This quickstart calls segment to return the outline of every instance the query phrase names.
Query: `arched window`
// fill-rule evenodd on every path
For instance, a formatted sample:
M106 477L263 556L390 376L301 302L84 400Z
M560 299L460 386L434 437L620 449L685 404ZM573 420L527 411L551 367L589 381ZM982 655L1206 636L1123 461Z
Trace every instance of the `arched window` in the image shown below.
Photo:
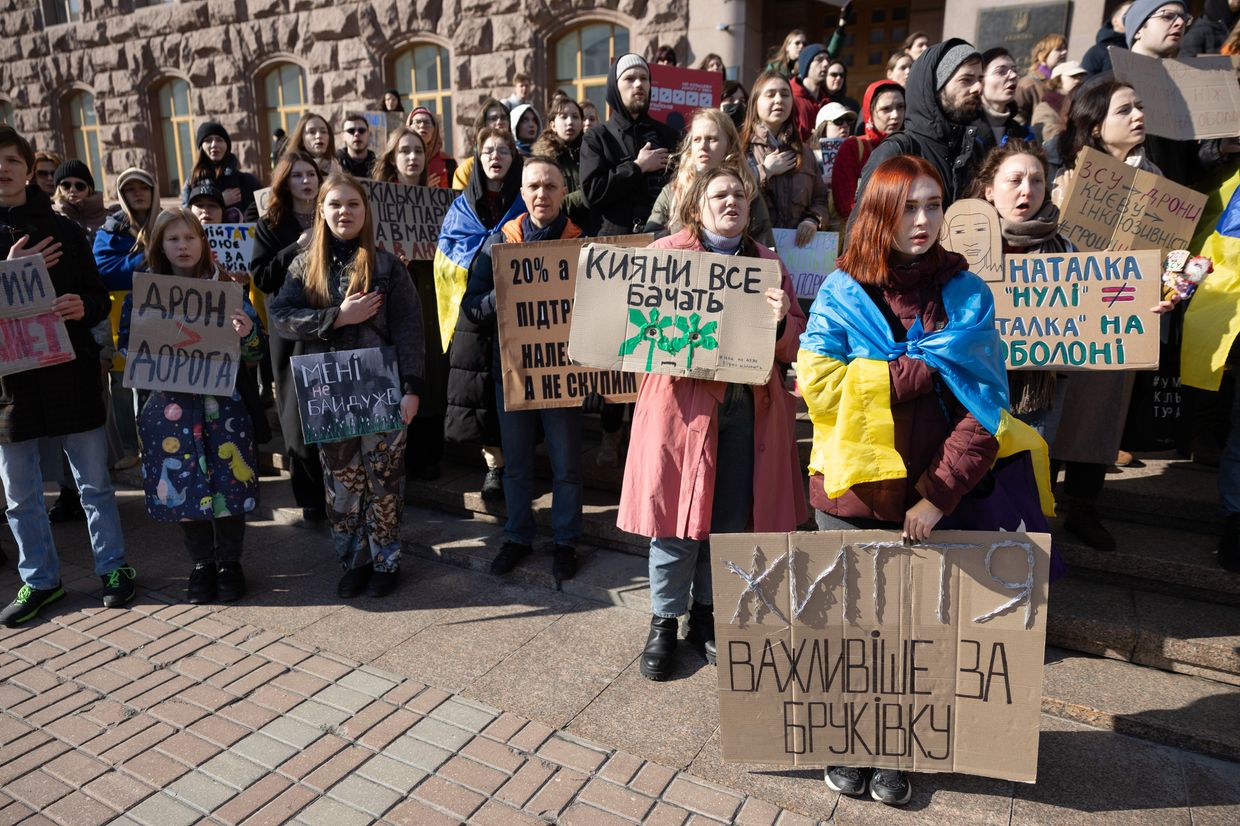
M281 63L270 67L264 75L262 82L265 132L264 139L269 146L276 128L283 129L286 135L290 135L302 116L307 111L305 74L299 66L291 63Z
M178 194L193 169L198 150L194 143L194 126L189 97L190 87L186 81L179 78L171 78L157 88L158 107L162 139L162 153L164 172L162 179L165 189L163 196L174 196Z
M10 100L0 99L0 123L6 124L10 126L14 126L14 107Z
M423 43L411 47L397 54L393 62L394 87L399 92L408 112L419 106L424 106L437 114L443 132L443 145L448 153L452 153L452 126L453 116L450 67L448 49L434 44Z
M91 92L83 90L73 91L64 101L64 118L69 136L66 145L69 149L71 157L81 160L87 164L97 184L97 191L107 192L106 177L102 161L102 152L98 119L96 115L95 100Z
M629 31L622 26L611 23L588 23L569 32L555 42L555 72L553 89L562 89L579 101L591 100L603 118L607 117L605 99L607 77L611 62L615 58L629 51Z

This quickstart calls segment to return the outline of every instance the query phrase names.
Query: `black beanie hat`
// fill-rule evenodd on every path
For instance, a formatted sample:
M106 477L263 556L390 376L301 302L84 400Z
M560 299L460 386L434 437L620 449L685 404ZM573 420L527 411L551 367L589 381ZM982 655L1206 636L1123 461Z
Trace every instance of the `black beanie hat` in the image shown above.
M69 159L60 164L54 172L54 185L58 187L64 178L78 178L86 182L93 192L96 188L96 184L88 166L82 161L75 159Z
M208 198L217 203L221 210L227 209L221 190L212 182L208 180L204 180L194 185L188 194L186 202L187 206L192 205L195 200L201 198Z
M206 121L199 125L196 135L196 146L200 147L207 137L215 135L222 138L225 142L227 146L227 151L231 153L231 138L228 132L223 125L215 121Z

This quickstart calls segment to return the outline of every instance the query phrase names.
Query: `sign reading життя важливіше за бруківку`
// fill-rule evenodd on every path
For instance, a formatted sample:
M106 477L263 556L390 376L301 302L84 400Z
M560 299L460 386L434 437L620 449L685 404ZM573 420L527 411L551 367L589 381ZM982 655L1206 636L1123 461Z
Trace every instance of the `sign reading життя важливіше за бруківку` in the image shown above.
M433 260L443 219L457 194L455 190L439 187L424 187L374 181L369 179L358 179L367 192L372 214L374 240L377 248L411 260Z
M76 357L64 321L51 309L56 295L42 255L35 255L8 261L0 261L0 375L7 375L71 361Z
M144 273L134 273L128 351L123 382L126 387L220 396L232 396L240 361L240 338L233 326L232 314L243 306L243 287L235 282Z
M291 360L294 382L304 439L307 444L337 441L362 435L400 430L405 426L400 413L401 391L395 347L381 347L294 356Z
M580 253L568 355L576 362L602 369L661 374L752 384L764 383L770 376L774 353L776 321L764 293L767 288L781 286L782 273L778 260L729 256L697 251L661 249L624 249L589 243Z
M800 247L795 244L796 229L773 229L777 251L793 282L796 295L800 298L814 299L827 275L834 271L839 245L839 233L818 231L806 246Z
M937 532L924 544L905 546L898 531L830 531L813 533L713 535L710 541L718 664L721 750L724 761L799 766L839 765L972 774L1024 782L1036 781L1051 536L1013 532Z

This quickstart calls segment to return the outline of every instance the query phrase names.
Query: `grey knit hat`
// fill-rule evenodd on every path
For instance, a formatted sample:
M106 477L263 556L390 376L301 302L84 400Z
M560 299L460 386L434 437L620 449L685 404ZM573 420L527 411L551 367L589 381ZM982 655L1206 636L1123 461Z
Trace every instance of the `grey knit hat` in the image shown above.
M1163 6L1172 4L1180 6L1182 11L1187 11L1187 5L1179 0L1135 0L1123 17L1124 34L1128 48L1132 48L1136 34L1154 12Z
M617 59L615 76L617 80L628 70L635 67L640 67L644 69L649 73L649 66L646 60L638 54L632 53L628 53Z
M980 54L972 45L962 42L943 53L941 58L935 70L935 90L940 90L945 86L960 66L974 58L980 60Z

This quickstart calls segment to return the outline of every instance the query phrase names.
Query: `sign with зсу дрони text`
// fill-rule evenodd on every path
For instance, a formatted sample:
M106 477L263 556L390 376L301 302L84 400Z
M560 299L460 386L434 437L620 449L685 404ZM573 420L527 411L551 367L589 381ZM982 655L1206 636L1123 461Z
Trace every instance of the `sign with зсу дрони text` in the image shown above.
M1013 255L1004 256L1004 280L990 285L995 302L995 323L1002 341L1006 365L1010 369L1123 370L1157 368L1159 361L1159 319L1149 311L1161 298L1160 253L1156 250L1141 251Z
M232 314L243 307L243 287L236 282L145 273L134 273L129 338L123 385L130 388L219 396L232 396L240 361L240 338L232 324Z
M33 255L10 260L0 260L0 376L13 374L71 361L76 357L64 321L52 308L56 294L42 255Z
M783 284L779 260L716 254L701 251L648 248L633 250L588 243L580 252L568 357L579 363L602 369L661 374L748 384L766 383L773 368L776 322L764 290Z
M374 242L377 248L411 260L433 260L442 223L450 205L458 193L448 188L411 186L360 179L360 183L367 192L372 214Z
M255 236L255 224L205 224L204 228L213 257L227 273L249 273L253 251Z
M776 249L793 282L797 298L814 299L827 275L834 271L839 245L839 233L818 231L805 247L798 247L795 242L796 229L773 229Z
M1142 102L1147 133L1175 140L1200 140L1240 136L1240 90L1231 56L1211 55L1189 58L1155 58L1139 54L1119 46L1109 46L1108 50L1116 79L1132 85Z
M585 397L596 392L612 403L635 402L640 378L632 372L599 370L574 364L568 356L569 334L574 319L573 304L581 246L588 242L630 247L644 247L653 240L653 235L641 235L494 245L492 251L504 403L508 411L580 406Z
M295 390L304 439L307 444L338 441L358 436L399 430L405 427L400 411L401 393L396 352L393 346L292 356L291 361Z
M957 772L1030 783L1036 781L1051 537L1045 533L940 531L921 544L905 545L898 531L829 531L809 533L712 535L711 558L718 666L721 750L723 761L794 766L859 766L922 772Z

